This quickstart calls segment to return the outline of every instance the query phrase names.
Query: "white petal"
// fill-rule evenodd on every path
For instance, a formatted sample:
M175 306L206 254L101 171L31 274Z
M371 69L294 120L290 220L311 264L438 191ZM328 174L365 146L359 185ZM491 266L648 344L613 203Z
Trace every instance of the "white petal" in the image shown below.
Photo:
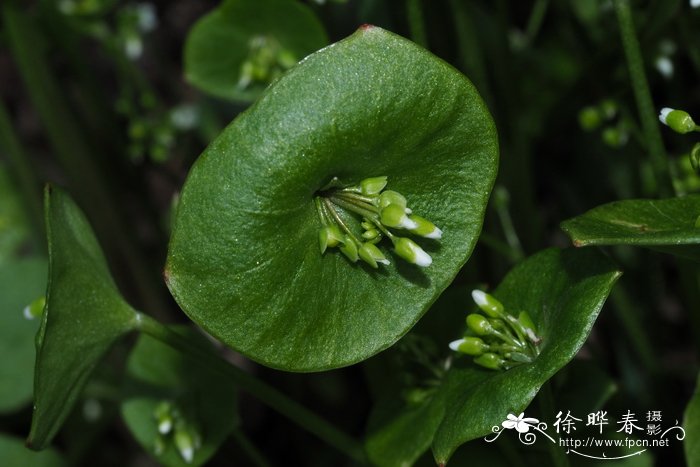
M379 263L386 265L390 265L391 264L389 260L387 259L376 259L376 262Z
M515 422L519 421L520 418L515 416L514 414L508 414L507 417L508 420L511 420Z
M414 229L418 227L418 224L414 221L407 217L409 216L404 215L402 218L398 227L410 230Z
M465 342L465 339L462 338L451 342L449 344L450 349L451 349L454 351L458 351L459 346L464 342Z
M194 451L192 447L187 447L180 450L180 453L182 457L185 461L186 463L190 463L193 461Z
M669 113L673 111L674 109L666 107L665 107L663 108L662 108L659 115L659 119L663 124L667 124L666 120Z
M429 267L432 263L432 257L421 248L417 248L414 252L416 256L415 259L415 264L422 267Z
M696 8L700 7L700 0L690 0L690 5L692 8Z
M442 237L442 230L436 227L435 226L434 230L424 236L425 238L436 239L441 239Z
M472 293L472 297L474 301L478 306L482 306L487 304L486 294L483 291L479 290L473 290Z
M25 319L29 320L33 320L34 318L34 317L31 312L30 306L28 304L23 310L23 314Z
M160 422L158 426L158 430L160 434L165 434L169 433L172 427L172 420L168 419L165 419Z

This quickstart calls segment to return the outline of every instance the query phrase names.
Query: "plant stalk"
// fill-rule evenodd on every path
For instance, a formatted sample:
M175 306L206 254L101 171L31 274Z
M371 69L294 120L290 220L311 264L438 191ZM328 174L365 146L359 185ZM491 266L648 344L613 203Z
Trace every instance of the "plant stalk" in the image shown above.
M653 168L658 194L663 197L669 197L674 194L667 156L662 140L656 110L651 95L638 39L636 34L629 0L614 0L614 4L626 59L639 115L646 141L650 164Z
M139 330L179 351L200 361L206 366L230 379L233 383L268 406L291 420L331 446L342 452L360 464L366 464L363 448L356 440L344 433L328 422L274 388L241 369L218 358L198 343L176 333L154 319L144 314L138 314Z

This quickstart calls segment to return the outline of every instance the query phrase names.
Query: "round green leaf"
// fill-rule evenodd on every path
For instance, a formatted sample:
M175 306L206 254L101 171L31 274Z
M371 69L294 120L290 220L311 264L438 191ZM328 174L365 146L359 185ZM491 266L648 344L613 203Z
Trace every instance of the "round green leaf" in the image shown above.
M171 240L165 274L170 291L186 313L208 332L254 360L273 367L295 371L322 370L356 363L391 345L410 329L448 284L468 258L478 237L497 166L497 139L492 119L471 83L457 71L417 45L377 27L364 26L349 38L307 57L272 86L251 109L240 115L211 145L196 162L183 189ZM402 192L415 212L430 219L445 232L440 241L416 239L433 256L433 264L425 269L407 263L380 244L392 264L377 270L350 261L336 251L319 254L318 232L322 225L314 203L315 194L335 177L350 185L375 176L388 176L388 188Z
M634 245L700 260L700 225L698 221L700 214L700 195L689 196L657 200L627 200L614 202L599 206L581 215L563 222L560 227L569 235L576 246L602 245Z
M46 289L47 263L44 258L30 258L0 262L0 354L7 357L0 360L0 413L17 410L31 401L33 378L32 366L35 358L34 337L39 325L39 320L29 320L24 317L23 309L37 298L43 296Z
M138 326L138 315L122 298L111 276L102 251L84 215L67 194L56 188L46 187L45 204L49 257L49 276L45 307L40 328L36 338L37 345L34 387L34 409L28 445L34 449L41 449L49 443L68 415L93 370L103 355L119 337Z
M432 445L435 459L443 464L462 443L490 434L492 427L501 423L509 413L521 413L530 403L544 383L573 358L585 341L607 296L620 274L597 250L565 250L549 249L532 256L514 268L492 294L513 314L526 310L538 328L538 336L542 337L541 352L534 362L499 372L484 369L473 364L468 357L458 357L434 395L422 403L423 406L399 411L397 416L374 430L367 440L368 456L378 465L410 465L420 453L415 447Z
M300 2L288 0L226 0L217 8L197 22L187 37L184 56L186 80L203 91L222 98L247 102L255 99L269 83L253 83L249 86L241 87L239 83L243 65L249 55L250 41L256 37L262 37L274 41L279 48L287 52L297 61L329 43L324 29L311 10Z
M0 457L3 466L8 467L62 467L68 465L62 457L55 451L50 449L39 453L30 451L24 444L23 440L4 434L0 433Z
M160 463L169 467L199 466L205 464L238 424L237 395L235 387L218 373L204 368L196 361L147 335L142 335L130 355L127 368L128 374L138 384L130 397L122 403L122 415L129 429L145 450L155 456ZM188 416L188 420L196 425L201 437L201 447L195 450L193 460L187 464L174 445L171 434L163 437L164 450L158 454L154 452L158 430L154 413L158 404L165 400L170 401ZM201 337L185 328L176 328L177 332L192 334L194 338Z

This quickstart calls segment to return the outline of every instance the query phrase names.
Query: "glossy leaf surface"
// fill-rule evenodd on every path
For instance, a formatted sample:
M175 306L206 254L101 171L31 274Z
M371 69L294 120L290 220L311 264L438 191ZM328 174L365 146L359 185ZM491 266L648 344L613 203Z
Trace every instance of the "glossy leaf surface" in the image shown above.
M561 223L561 228L569 235L576 246L601 245L634 245L647 247L656 250L700 260L700 227L695 225L700 214L700 194L682 197L658 200L627 200L609 203L595 208L579 216Z
M137 383L134 394L122 403L122 415L129 429L145 450L155 456L160 463L169 467L203 465L218 449L221 444L231 433L238 423L237 400L236 388L218 373L204 368L196 361L147 335L142 335L129 358L127 370L129 376ZM165 449L159 453L154 452L158 430L154 412L161 401L169 401L183 413L188 421L193 424L201 435L201 447L195 450L192 462L186 463L172 442L172 432L163 437ZM193 334L195 338L199 336L186 328L176 328L177 332Z
M328 41L323 27L309 8L299 2L288 0L226 0L217 8L197 22L188 36L185 47L185 74L188 81L203 91L218 97L241 101L253 101L269 83L253 83L249 86L243 87L239 85L243 65L249 54L250 43L256 36L275 41L278 46L297 61L326 45Z
M449 65L407 40L376 27L365 26L346 39L307 58L276 82L255 105L241 115L215 140L194 165L183 190L171 241L165 274L169 288L184 311L211 334L259 363L294 371L315 371L356 363L389 346L406 333L455 276L470 255L481 228L484 211L497 169L497 140L491 117L471 83ZM388 176L388 187L405 195L410 206L445 231L440 242L416 239L434 257L432 266L422 269L404 262L382 246L392 264L379 270L352 263L336 252L319 253L318 232L321 227L313 196L336 176L347 185L380 175Z
M50 187L46 189L45 201L46 219L49 254L49 277L45 308L37 340L37 352L34 387L34 411L28 443L33 449L41 449L49 443L69 413L95 366L116 339L136 327L138 315L122 298L114 283L99 245L84 215L67 194L59 189Z
M370 457L377 465L409 465L416 460L417 446L432 446L434 456L439 463L444 463L462 443L488 435L494 425L500 425L509 413L519 414L524 411L544 383L573 358L585 341L611 288L620 274L600 253L594 250L563 250L549 249L532 256L514 268L493 293L504 305L509 312L527 311L538 328L538 335L542 338L541 353L533 363L525 364L503 372L485 370L473 364L468 357L458 357L432 396L416 407L403 412L370 435L367 446ZM419 431L419 425L427 428Z

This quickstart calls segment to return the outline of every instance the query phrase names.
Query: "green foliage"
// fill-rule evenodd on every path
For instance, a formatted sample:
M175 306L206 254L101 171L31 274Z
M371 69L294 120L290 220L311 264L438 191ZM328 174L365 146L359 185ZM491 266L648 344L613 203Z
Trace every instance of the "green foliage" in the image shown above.
M3 466L12 467L64 467L68 465L60 455L56 451L49 449L39 453L33 452L27 449L24 444L23 440L1 433L0 434L0 456Z
M700 195L657 200L627 200L614 202L597 207L579 216L561 223L561 228L569 235L576 246L602 245L630 245L641 246L678 255L700 260L700 228L697 223L700 213Z
M37 352L34 387L34 410L31 429L27 443L34 449L41 449L49 443L69 413L91 373L103 355L119 337L136 328L139 316L122 298L114 283L99 245L85 217L69 196L59 189L47 187L45 194L46 224L49 250L49 277L45 308L40 329L36 338Z
M224 0L219 7L199 20L188 35L184 55L186 79L201 90L221 98L247 102L254 100L277 74L313 52L326 45L328 40L322 26L308 7L298 2L289 0ZM248 82L243 78L246 73L250 74Z
M519 414L528 406L542 385L573 358L585 341L610 290L620 274L601 254L593 250L562 250L550 249L534 255L514 268L492 294L509 310L527 311L536 325L542 341L540 354L532 364L525 364L503 372L495 372L477 367L465 357L455 361L442 382L427 399L412 407L401 407L398 414L377 425L367 440L367 448L371 460L378 465L410 465L431 444L436 461L443 464L462 443L490 434L493 425L499 425L509 413Z
M220 374L205 367L196 361L149 336L142 335L128 359L127 371L132 380L128 387L130 396L122 404L122 415L130 431L147 452L152 453L161 464L171 467L204 465L238 424L236 388ZM188 428L194 429L201 438L201 446L195 450L192 462L186 462L176 448L173 438L178 430L182 431ZM158 423L155 415L158 407L164 401L179 411L185 426L178 426L177 420L172 421L173 426L166 434L158 435ZM206 341L188 328L177 328L178 332ZM161 452L155 451L158 444L162 445Z
M35 359L34 336L38 328L38 320L27 320L22 311L31 302L45 293L47 265L45 259L29 258L18 260L0 262L0 354L5 356L0 362L0 413L17 410L29 402L32 394L33 372L29 371Z
M246 356L272 367L296 371L314 371L348 365L364 359L396 342L420 317L466 261L477 239L497 164L496 137L491 118L470 81L443 62L408 41L376 27L364 27L349 38L312 55L274 84L249 111L241 115L216 139L194 165L183 190L172 235L165 275L171 292L185 312L200 326ZM345 187L379 175L387 175L393 187L407 197L410 205L445 231L440 244L425 247L435 258L430 268L420 269L391 257L391 265L373 273L371 268L352 264L340 255L320 255L317 236L321 226L314 200L315 194L337 176Z

